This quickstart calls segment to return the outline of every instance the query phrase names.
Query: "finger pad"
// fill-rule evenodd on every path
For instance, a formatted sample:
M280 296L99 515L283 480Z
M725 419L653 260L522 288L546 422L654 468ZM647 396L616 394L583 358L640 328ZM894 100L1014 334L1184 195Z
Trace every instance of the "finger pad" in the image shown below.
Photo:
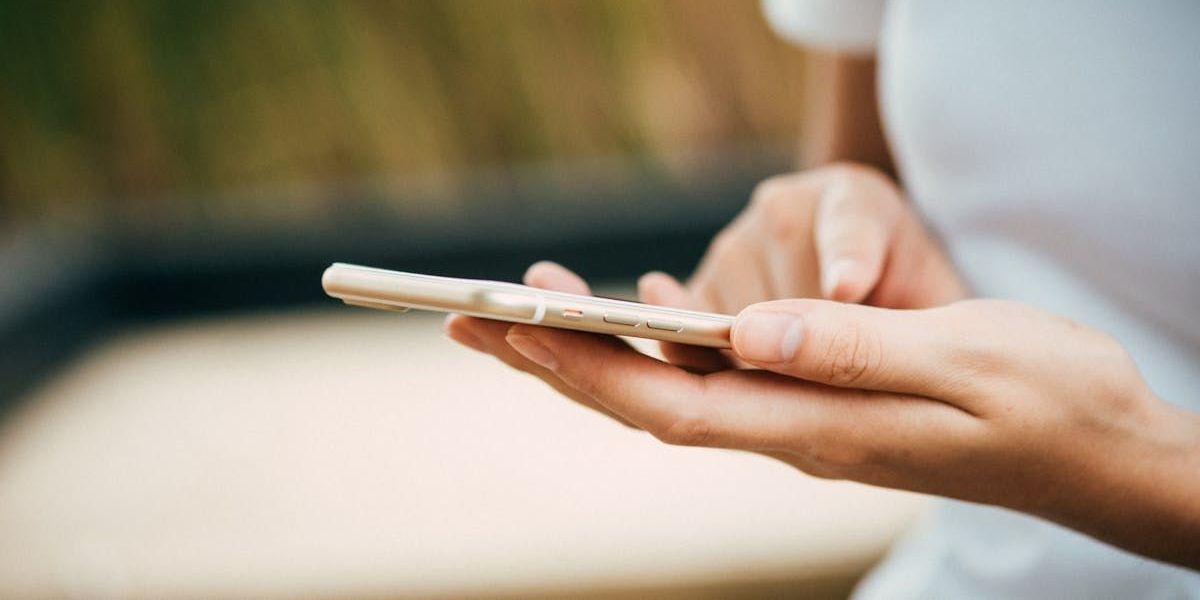
M646 303L677 308L687 308L689 304L687 293L682 286L674 278L667 274L659 272L652 272L642 276L638 281L639 297Z
M528 269L523 278L526 285L543 289L585 295L590 295L590 289L587 283L575 273L556 263L548 261L541 261L533 265Z

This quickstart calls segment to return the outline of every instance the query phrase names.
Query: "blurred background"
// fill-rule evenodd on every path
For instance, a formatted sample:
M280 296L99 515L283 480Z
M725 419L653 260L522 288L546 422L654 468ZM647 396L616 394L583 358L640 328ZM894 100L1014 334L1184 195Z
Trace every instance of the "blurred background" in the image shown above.
M340 307L320 292L319 273L334 260L439 274L515 280L534 259L554 258L620 295L647 269L687 276L713 233L739 211L757 180L790 168L801 139L806 57L771 33L756 2L720 0L266 1L8 1L0 3L0 525L0 595L7 597L528 597L842 595L922 507L921 499L808 478L758 458L713 451L668 449L562 402L546 389L440 338L437 317L399 317Z
M6 222L26 223L50 220L88 225L159 226L164 218L172 223L316 220L361 205L366 198L330 199L385 178L419 174L453 188L454 173L489 166L507 167L536 162L640 156L653 173L668 156L689 151L782 141L796 134L798 53L770 36L753 2L548 2L505 0L486 3L451 1L441 2L6 2L0 12L4 122L2 187ZM315 187L287 202L255 194L285 185ZM402 200L383 189L382 203Z
M80 271L78 289L105 289L86 310L110 312L104 318L319 301L312 282L317 269L333 259L501 278L516 278L530 257L556 255L592 276L625 277L650 268L687 271L710 233L739 208L756 178L787 167L800 119L802 55L770 34L755 2L678 2L414 1L394 2L0 2L0 237L10 286L32 277L42 286L70 286L62 271ZM635 242L665 238L650 262ZM11 377L30 372L33 356L7 371ZM59 328L64 312L38 303Z

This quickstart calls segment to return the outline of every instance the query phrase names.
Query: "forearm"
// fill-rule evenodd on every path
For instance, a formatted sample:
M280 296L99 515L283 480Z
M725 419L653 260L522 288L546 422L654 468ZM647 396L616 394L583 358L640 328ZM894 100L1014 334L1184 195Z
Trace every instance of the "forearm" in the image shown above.
M894 175L894 167L882 127L876 84L876 60L873 55L859 56L824 53L813 50L808 55L806 85L808 90L805 143L801 150L801 167L811 167L838 161L849 161L868 164Z

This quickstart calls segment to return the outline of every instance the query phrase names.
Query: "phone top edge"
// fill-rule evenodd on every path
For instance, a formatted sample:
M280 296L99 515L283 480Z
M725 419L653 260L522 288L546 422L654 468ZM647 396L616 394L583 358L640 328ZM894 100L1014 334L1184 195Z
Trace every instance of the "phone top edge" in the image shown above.
M321 280L326 293L348 304L387 310L414 309L454 313L518 323L539 324L553 327L719 348L729 348L731 330L735 317L677 309L630 301L556 292L511 283L433 276L339 263L334 263L325 270Z
M346 282L338 279L341 275L365 274L391 278L398 277L408 281L416 281L436 285L453 285L466 284L491 288L497 291L507 291L543 297L545 301L554 300L569 302L581 297L579 295L538 288L510 282L457 278L405 272L338 262L325 269L322 279L323 288L328 295L344 299L349 296L355 299L379 302L380 298L358 294L348 293ZM594 296L583 296L589 303L609 306L615 309L634 310L699 319L718 324L732 324L735 316L661 306L634 301ZM382 299L390 304L428 310L443 310L437 305L412 303L390 299Z

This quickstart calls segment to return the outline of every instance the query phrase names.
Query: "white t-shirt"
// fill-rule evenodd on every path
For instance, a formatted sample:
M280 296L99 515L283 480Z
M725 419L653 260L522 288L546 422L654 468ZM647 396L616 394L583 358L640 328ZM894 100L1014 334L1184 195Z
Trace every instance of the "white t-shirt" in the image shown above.
M1200 2L1193 0L991 0L765 0L764 9L777 31L796 42L845 51L878 53L882 119L906 189L980 296L1010 298L1066 315L1112 334L1128 348L1154 391L1169 402L1200 411ZM1001 509L948 500L901 542L856 592L863 598L1200 598L1200 574L1142 558L1041 520ZM1114 501L1100 496L1079 501L1098 503Z

